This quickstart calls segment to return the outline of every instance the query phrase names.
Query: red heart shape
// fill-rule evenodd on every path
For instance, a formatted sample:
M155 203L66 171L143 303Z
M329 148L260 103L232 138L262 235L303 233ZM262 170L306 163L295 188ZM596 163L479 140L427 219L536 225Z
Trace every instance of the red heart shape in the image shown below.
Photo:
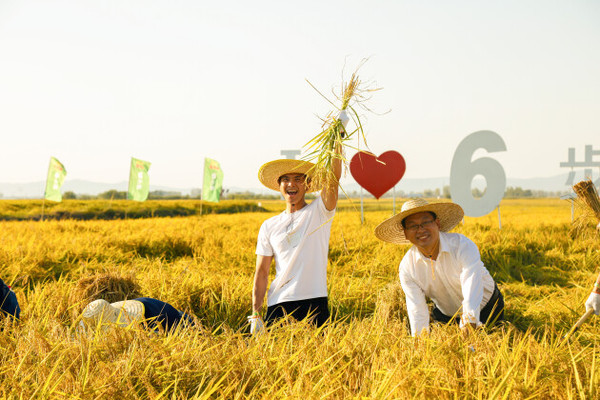
M406 170L406 164L402 155L395 151L386 151L378 157L370 153L362 152L356 153L352 158L350 164L350 170L352 175L357 182L377 199L378 199L401 180Z

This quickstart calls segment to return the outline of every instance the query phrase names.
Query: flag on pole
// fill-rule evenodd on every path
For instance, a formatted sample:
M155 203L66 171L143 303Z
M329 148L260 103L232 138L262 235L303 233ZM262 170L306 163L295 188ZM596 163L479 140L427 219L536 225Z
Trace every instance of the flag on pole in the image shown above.
M51 156L49 166L45 191L44 196L45 199L57 202L62 202L62 195L60 190L65 178L67 172L63 165L55 158Z
M151 163L147 161L140 160L132 157L131 162L128 193L127 199L131 200L140 201L144 201L148 198L149 190L149 177L148 173Z
M218 162L209 158L205 158L204 173L202 195L203 200L211 202L219 202L222 189L223 173Z

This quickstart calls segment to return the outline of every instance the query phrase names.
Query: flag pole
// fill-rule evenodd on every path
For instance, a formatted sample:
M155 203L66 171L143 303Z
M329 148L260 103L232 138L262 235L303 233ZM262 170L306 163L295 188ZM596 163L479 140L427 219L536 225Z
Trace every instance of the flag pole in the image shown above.
M46 184L44 189L44 193L42 207L41 221L44 221L45 205L46 197L47 193L46 192L48 187L49 175L49 171L47 175ZM50 160L50 164L51 166L51 162ZM52 156L51 159L52 161ZM49 167L50 169L50 166Z
M131 157L130 164L130 168L128 182L127 191L126 200L129 200L130 199L131 185L131 178L133 157ZM109 206L112 202L112 195L111 198L109 202Z
M206 172L206 156L204 160L204 161L202 185L201 187L200 198L200 216L202 216L203 209L204 191L204 180Z

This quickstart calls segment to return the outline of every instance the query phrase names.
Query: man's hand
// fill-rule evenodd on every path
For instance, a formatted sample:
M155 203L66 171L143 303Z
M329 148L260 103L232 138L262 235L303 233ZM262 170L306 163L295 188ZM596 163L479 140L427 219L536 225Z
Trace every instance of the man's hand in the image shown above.
M477 328L477 324L473 323L468 323L461 327L461 333L462 333L464 337L466 337Z
M596 293L597 292L592 292L586 301L585 305L586 307L586 311L593 309L595 315L600 315L600 294Z
M254 314L247 317L250 328L251 333L253 336L257 336L263 334L265 329L263 320L262 319L260 315Z
M350 119L346 112L346 110L341 110L338 116L338 121L339 119L342 124L343 128L343 130L341 133L341 137L344 138L346 134L346 128L348 123Z

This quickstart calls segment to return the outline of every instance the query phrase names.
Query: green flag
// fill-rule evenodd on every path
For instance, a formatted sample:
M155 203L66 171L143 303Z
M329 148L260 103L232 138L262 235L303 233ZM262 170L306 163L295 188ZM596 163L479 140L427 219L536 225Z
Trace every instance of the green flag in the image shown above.
M57 202L62 202L62 195L60 190L63 183L66 175L66 171L63 165L55 158L51 156L49 166L45 191L44 196L45 199Z
M218 162L209 158L205 158L202 197L203 200L211 202L219 202L222 188L223 177L223 173Z
M132 157L131 162L130 175L129 179L128 200L144 201L148 198L149 190L149 177L148 173L151 163L146 161L140 160Z

